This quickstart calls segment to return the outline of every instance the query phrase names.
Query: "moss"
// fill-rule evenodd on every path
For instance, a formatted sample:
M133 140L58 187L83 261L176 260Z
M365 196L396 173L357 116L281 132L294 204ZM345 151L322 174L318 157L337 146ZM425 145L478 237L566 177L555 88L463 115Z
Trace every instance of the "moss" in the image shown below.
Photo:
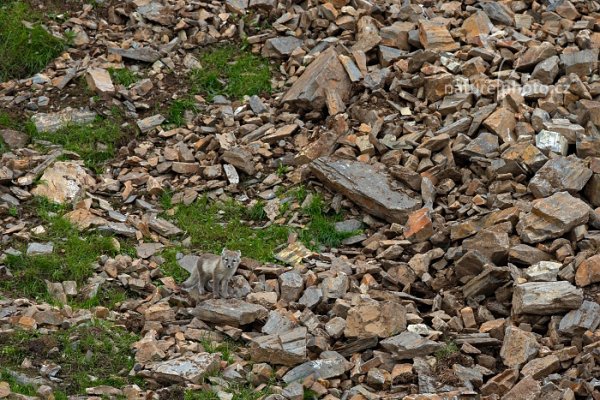
M110 75L113 82L127 87L138 81L138 77L134 72L127 68L123 68L117 69L113 68L109 68L108 71Z

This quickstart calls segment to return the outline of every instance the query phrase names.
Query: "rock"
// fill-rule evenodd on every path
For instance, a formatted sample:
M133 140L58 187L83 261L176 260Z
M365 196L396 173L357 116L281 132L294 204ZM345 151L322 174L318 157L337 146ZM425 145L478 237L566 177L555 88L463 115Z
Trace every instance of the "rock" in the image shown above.
M369 299L363 299L361 303L349 309L346 319L346 327L344 331L344 335L351 338L377 336L380 338L386 338L398 334L406 329L406 310L401 304L392 301L380 302Z
M423 47L428 50L447 51L453 51L458 50L460 46L455 42L446 27L437 23L424 20L419 20L419 39Z
M145 133L161 125L165 120L165 119L162 115L158 114L137 121L137 125L141 132Z
M534 265L540 262L544 261L548 261L552 260L552 256L545 252L541 250L531 246L524 244L518 244L518 245L511 247L508 254L508 261L512 263L524 265Z
M481 393L488 396L493 394L497 395L501 395L505 393L512 388L517 381L519 377L519 369L507 369L502 372L488 380L485 385L481 386Z
M251 323L258 319L266 318L268 313L266 309L259 305L249 303L235 299L210 299L202 302L194 309L193 314L201 320L219 324L227 324L235 326L246 325Z
M539 382L530 376L528 376L520 381L500 399L503 400L534 400L538 399L541 391L541 387Z
M272 364L290 366L294 366L306 361L307 355L307 327L300 327L278 334L260 336L253 338L249 350L252 361L257 362L268 362Z
M516 59L515 66L518 71L530 70L534 67L539 63L550 58L551 57L557 55L556 50L553 44L548 42L544 42L540 44L530 47L521 55Z
M541 261L531 266L524 271L524 277L530 282L553 282L557 280L558 273L563 264L559 263L548 261Z
M595 302L585 300L578 309L569 311L561 320L558 328L560 333L570 335L568 336L581 335L587 330L592 331L596 330L600 324L600 305Z
M539 80L543 84L549 85L554 83L555 79L558 74L560 68L559 63L559 56L552 56L536 65L533 71L531 78Z
M505 331L503 343L500 353L504 365L510 368L518 368L534 358L538 353L540 347L533 333L524 331L513 326L508 326Z
M561 133L547 130L541 130L536 136L536 147L543 151L544 153L553 152L562 155L566 155L568 151L568 141Z
M498 22L505 25L510 26L514 25L514 13L506 5L502 3L490 2L482 2L480 5L485 13L487 14L490 19Z
M279 280L281 293L281 300L287 303L294 302L299 299L302 293L304 288L304 284L302 275L296 270L292 270L284 273L279 276Z
M322 157L312 162L310 168L314 175L326 185L340 192L371 214L392 222L402 223L406 221L410 212L421 207L421 199L415 194L411 194L408 189L399 184L394 188L389 177L377 171L372 167L359 162L327 157Z
M26 253L28 256L43 255L48 255L53 253L53 251L54 247L52 243L39 243L33 242L28 244Z
M409 240L416 242L421 242L430 238L433 234L433 223L430 216L431 213L429 208L423 208L413 212L409 215L408 220L404 229L404 237Z
M382 347L393 354L394 358L400 360L426 356L431 354L442 348L445 345L422 337L418 334L406 331L398 335L388 338L380 342Z
M279 37L268 39L263 47L262 51L262 55L266 57L278 58L282 58L287 57L291 55L293 51L302 46L303 42L302 40L295 37L289 36L285 36L283 37Z
M600 255L594 255L580 263L578 267L575 275L575 279L576 285L580 287L584 287L594 283L600 282Z
M534 359L530 361L522 368L521 372L525 377L530 376L534 379L541 379L559 370L560 366L560 361L557 356L552 354L545 357Z
M321 289L317 287L312 286L305 289L298 302L298 303L310 309L311 309L318 305L321 301L323 297L323 293Z
M514 314L522 314L550 315L579 308L583 301L583 291L577 288L568 282L564 281L556 282L536 282L520 284L515 287L512 302Z
M332 46L319 55L306 69L302 75L284 95L282 99L282 102L291 104L300 108L317 110L323 108L325 104L326 91L329 90L337 93L344 102L349 99L351 86L351 82L343 66L340 62L336 51Z
M359 221L355 219L348 219L348 220L337 222L334 224L336 232L340 232L345 233L354 232L361 229L362 227L362 222Z
M21 148L26 147L29 142L29 137L27 134L11 129L0 129L0 141L4 142L8 147L8 148L13 150Z
M95 180L85 171L81 165L74 162L67 162L60 161L55 162L53 166L45 170L38 184L32 191L32 195L45 197L54 202L59 203L74 202L84 195L85 190L95 185Z
M112 54L116 54L122 57L134 60L146 62L153 63L159 60L160 56L159 52L149 47L144 47L124 49L119 48L109 47L108 52Z
M504 107L500 107L495 111L486 119L483 121L483 125L495 134L505 143L515 142L516 138L514 135L514 131L516 124L515 113Z
M575 227L586 223L589 218L589 206L584 202L572 196L566 192L558 192L549 197L532 201L532 211L521 217L516 227L517 231L524 242L529 243L536 243L559 237L568 232Z
M149 363L145 366L152 374L153 378L161 382L170 383L178 383L189 382L197 384L201 383L205 376L218 370L220 366L220 355L207 353L190 353L169 360Z
M560 56L561 63L564 66L566 74L574 73L583 78L589 76L593 71L597 71L598 58L600 53L600 49L590 49L586 50L570 53L562 53Z
M463 247L466 251L471 250L476 250L491 261L499 265L504 263L507 258L510 245L508 233L502 232L498 232L491 230L482 230L472 237L463 241Z
M111 76L107 70L100 68L88 68L86 75L86 81L90 89L94 91L100 95L111 95L115 93L115 88L112 82Z
M225 161L248 175L254 175L255 171L255 165L252 159L252 155L246 148L238 147L234 147L224 152L222 157L224 161Z
M286 373L282 378L285 383L300 381L309 376L314 375L315 379L330 379L341 375L349 369L348 363L342 358L331 358L327 359L320 359L306 362L294 368Z
M94 214L90 211L86 209L76 209L64 215L65 220L66 219L78 228L78 229L83 230L87 229L92 226L99 226L108 222L105 219Z
M158 217L154 215L148 220L148 225L150 229L154 231L163 236L170 237L178 235L182 233L182 230L170 222L162 218Z
M494 27L492 23L484 11L477 11L469 17L464 20L462 27L466 35L467 43L471 43L479 46L483 45L484 41L490 33Z
M136 252L138 257L145 259L149 258L162 250L165 246L160 243L143 243L136 246Z
M586 167L584 162L575 156L557 157L550 160L541 168L537 172L530 182L528 187L531 192L536 198L547 197L557 192L567 191L571 193L576 193L582 190L592 175L592 171Z
M82 110L74 110L70 108L67 108L59 112L51 114L39 113L32 116L31 119L35 126L38 132L54 132L70 124L75 124L79 125L88 124L94 121L97 116L95 112Z

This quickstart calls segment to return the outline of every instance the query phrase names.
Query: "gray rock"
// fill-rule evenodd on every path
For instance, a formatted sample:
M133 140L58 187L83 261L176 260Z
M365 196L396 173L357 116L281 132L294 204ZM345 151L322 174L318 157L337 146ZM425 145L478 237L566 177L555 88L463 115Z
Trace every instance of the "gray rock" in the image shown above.
M506 261L510 245L508 233L504 232L498 232L490 229L479 231L474 237L463 240L463 247L466 251L474 249L490 260L498 265L502 264Z
M335 223L335 230L338 232L344 232L344 233L357 231L357 230L361 229L362 225L362 222L355 219L351 219L347 220L338 222Z
M522 241L529 243L537 243L545 240L557 238L570 231L576 226L588 223L590 207L583 201L572 196L566 192L558 192L547 198L534 200L532 206L532 211L521 217L516 227Z
M0 129L0 141L2 141L11 149L16 149L25 147L29 141L29 136L26 134L15 130L9 129Z
M320 359L306 362L294 368L286 373L282 378L284 382L289 383L302 380L307 377L314 374L316 379L330 379L341 375L347 371L350 367L344 359L334 358L329 359Z
M542 261L535 264L524 270L524 275L526 279L530 282L553 282L557 280L558 273L563 264L555 262L547 261Z
M349 99L352 84L343 66L339 60L336 50L331 46L330 48L322 52L306 69L300 77L284 95L282 99L282 103L289 103L299 108L320 110L325 106L326 100L326 91L329 90L337 93L344 103Z
M443 344L422 337L415 333L406 331L398 335L391 337L380 342L381 346L388 351L392 352L394 357L399 360L409 359L430 355L443 347Z
M222 155L223 160L232 165L238 169L242 171L248 175L254 175L255 171L255 164L253 161L252 153L245 148L239 147L234 147L224 152L223 157Z
M301 295L304 288L304 284L302 275L296 270L292 270L284 273L279 276L279 280L281 295L280 299L288 303L291 302L295 302Z
M582 335L586 330L595 331L600 324L600 305L595 302L585 300L577 310L573 310L567 313L561 320L558 328L560 333L571 335Z
M146 259L154 255L160 251L164 248L164 245L160 243L143 243L136 246L136 250L137 256L141 258Z
M132 48L126 49L117 48L109 47L108 49L109 53L113 54L117 54L125 58L151 63L158 61L161 57L158 51L149 47Z
M268 110L260 98L260 97L254 95L249 98L249 104L253 112L258 115L263 113L267 111Z
M48 255L53 253L53 244L49 242L50 243L42 243L32 242L34 243L29 243L27 249L26 254L30 256L41 255Z
M103 232L119 235L132 238L136 236L136 229L123 223L115 222L109 222L108 224L97 227L97 230Z
M272 364L290 366L294 366L306 361L307 357L307 327L299 327L279 334L260 336L253 338L249 350L252 361L257 362L268 362Z
M318 305L321 301L323 297L323 293L321 289L315 286L307 287L298 301L299 304L303 305L308 308L311 309Z
M582 190L592 175L592 171L588 169L583 161L575 156L557 157L549 160L543 167L539 169L535 175L530 181L528 188L536 198L547 197L557 192L567 191L571 193L576 193Z
M282 394L286 399L293 400L301 400L305 397L304 393L305 393L302 383L298 382L293 382L287 386L283 389Z
M273 310L269 312L267 320L261 329L261 333L262 332L269 335L275 334L279 334L293 329L297 324L289 318L280 310Z
M560 69L559 64L559 56L553 56L536 65L532 74L531 79L538 79L541 83L549 85L553 83Z
M196 266L198 261L201 257L194 255L185 255L177 260L178 263L182 268L191 273Z
M514 14L505 4L496 2L480 2L479 4L490 19L498 22L502 24L510 26L514 25Z
M220 354L216 353L188 353L185 355L164 361L149 363L145 365L146 369L150 370L151 374L156 380L167 383L176 383L189 382L197 384L201 383L205 376L219 369L220 365Z
M149 228L153 230L163 236L169 237L178 235L183 232L176 226L170 222L164 219L154 216L148 220Z
M228 324L234 326L246 325L252 323L258 319L266 318L268 313L266 309L260 305L248 303L244 301L235 299L210 299L202 302L193 310L192 314L204 321L219 324Z
M345 295L348 290L349 286L349 279L347 275L341 273L334 277L328 277L323 280L321 287L323 294L323 299L334 299L341 298Z
M165 119L162 115L158 114L137 121L138 128L139 128L142 133L148 132L149 131L161 125L165 120Z
M289 56L296 49L302 46L303 40L295 37L289 36L285 36L283 37L279 37L268 39L263 47L262 51L262 55L266 57L283 58Z
M50 114L38 113L32 116L31 119L38 132L54 132L70 124L75 124L79 125L86 124L93 122L97 115L95 112L83 110L76 110L69 108L67 108L59 112Z
M536 147L540 149L541 151L546 153L551 152L562 155L566 155L568 151L568 142L566 138L560 133L547 130L541 130L536 136Z
M552 260L552 256L545 252L541 250L531 246L524 244L518 244L518 245L511 247L509 251L508 258L509 262L521 265L533 265L538 263L542 261L548 261Z
M537 341L533 333L524 331L514 326L507 326L505 330L503 344L500 350L500 357L502 358L504 365L510 368L517 368L523 365L527 362L532 359L538 354L540 346Z
M578 288L566 281L560 281L556 282L536 282L520 284L515 287L512 299L513 313L518 314L551 315L576 309L580 307L583 301L583 290Z
M398 182L392 180L385 174L378 171L372 166L361 162L327 157L321 157L311 163L310 168L314 175L327 186L341 193L360 206L367 212L390 222L405 223L410 212L420 208L422 204L421 198L415 193Z
M599 49L590 49L588 50L583 50L572 53L563 53L560 55L560 59L565 69L566 74L574 73L583 78L589 76L597 67L598 59L600 51Z

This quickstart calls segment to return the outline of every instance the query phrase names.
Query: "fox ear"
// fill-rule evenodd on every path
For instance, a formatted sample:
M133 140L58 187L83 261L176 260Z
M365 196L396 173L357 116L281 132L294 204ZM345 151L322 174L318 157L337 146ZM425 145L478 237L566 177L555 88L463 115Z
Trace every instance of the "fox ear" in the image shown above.
M237 252L238 257L241 257L241 252L239 249Z
M225 246L222 250L221 256L222 255L224 255L226 251L226 250Z

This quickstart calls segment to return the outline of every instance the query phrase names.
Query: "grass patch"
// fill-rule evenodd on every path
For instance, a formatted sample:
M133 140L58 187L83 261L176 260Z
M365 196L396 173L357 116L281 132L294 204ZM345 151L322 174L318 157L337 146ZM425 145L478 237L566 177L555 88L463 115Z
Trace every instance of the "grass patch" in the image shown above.
M47 200L36 198L35 203L36 211L39 217L46 222L47 233L43 236L35 239L43 242L50 241L54 244L54 250L52 254L31 256L25 254L26 246L22 247L23 254L19 256L8 255L5 263L14 275L14 279L6 280L0 280L0 289L4 292L19 296L51 301L45 282L46 279L52 282L59 282L67 280L75 280L80 288L94 272L92 265L102 253L112 256L117 254L111 238L95 233L81 233L68 221L62 217L66 210L63 206L52 203ZM100 305L102 298L89 300L91 305Z
M0 381L4 381L8 383L10 388L12 392L29 396L35 396L37 392L35 387L31 385L21 384L9 373L7 368L5 368L0 370Z
M138 77L134 72L127 68L121 68L117 69L113 68L109 68L108 71L110 75L113 82L120 85L127 87L134 83L138 81Z
M197 111L196 101L192 98L184 98L182 99L178 99L173 101L169 107L168 111L168 115L167 122L173 124L177 126L182 126L185 122L184 115L187 110L193 111Z
M17 331L0 337L0 364L13 370L18 370L23 359L27 357L36 365L46 361L54 362L62 367L59 373L59 377L64 380L61 384L61 389L69 395L85 394L85 388L102 385L121 387L133 381L127 374L134 365L134 361L131 346L140 337L105 321L96 320L89 323L79 325L68 330L51 332L47 335L43 335L37 331ZM58 351L49 352L54 348L58 348ZM140 380L135 379L136 384Z
M10 79L19 79L28 77L40 71L52 60L61 54L65 47L65 42L53 36L41 26L41 16L23 2L10 0L3 3L0 7L0 55L0 81L6 81ZM28 27L21 21L27 21L33 25Z
M18 122L8 113L0 111L0 128L4 128L17 129L19 126Z
M66 150L76 152L83 160L86 166L96 172L100 172L103 164L114 157L117 149L118 144L122 137L122 130L117 122L111 121L98 117L96 121L87 125L70 125L60 129L55 132L39 132L33 127L29 128L32 138L44 140L60 145Z
M274 262L273 253L276 247L286 242L289 231L288 227L276 225L272 225L264 229L254 229L248 225L254 213L242 205L232 200L218 203L209 201L205 196L190 205L178 205L172 218L175 224L189 235L194 248L204 252L219 254L224 246L230 249L241 250L243 256L264 262Z
M265 58L253 54L247 50L241 50L233 45L225 45L210 49L203 53L199 57L202 68L193 70L191 74L191 94L201 94L207 96L210 101L217 95L224 95L235 99L239 99L246 95L257 95L264 92L271 93L271 73L268 62Z
M435 357L439 360L443 360L448 358L449 357L453 354L459 352L459 350L458 346L455 342L451 341L447 342L445 346L434 353Z
M220 353L223 360L227 361L228 364L232 364L234 360L233 355L237 350L239 348L239 344L231 340L225 339L223 342L219 343L214 342L207 338L201 339L201 343L206 352L211 353Z

